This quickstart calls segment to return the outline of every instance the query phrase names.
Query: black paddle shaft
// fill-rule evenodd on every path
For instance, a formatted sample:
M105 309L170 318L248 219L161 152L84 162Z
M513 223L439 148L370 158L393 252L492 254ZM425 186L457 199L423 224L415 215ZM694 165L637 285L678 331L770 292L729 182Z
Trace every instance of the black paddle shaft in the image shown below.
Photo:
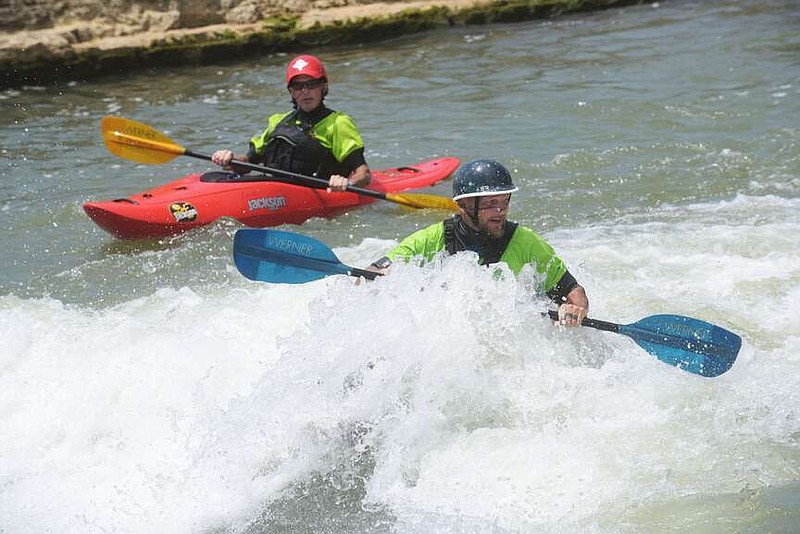
M604 331L614 332L618 333L620 324L594 319L586 318L582 321L581 326L593 328ZM548 314L551 319L555 321L559 319L557 310L549 310Z
M307 184L310 186L328 186L328 181L324 179L300 174L237 160L231 160L231 166L244 168L250 170L259 171L286 177L298 180L302 184ZM385 193L362 188L356 186L348 185L347 191L362 195L380 199L387 200ZM184 155L210 161L212 160L211 156L206 154L195 152L185 148Z
M349 267L348 275L356 277L363 277L369 280L373 280L377 277L382 275L382 273L353 267Z

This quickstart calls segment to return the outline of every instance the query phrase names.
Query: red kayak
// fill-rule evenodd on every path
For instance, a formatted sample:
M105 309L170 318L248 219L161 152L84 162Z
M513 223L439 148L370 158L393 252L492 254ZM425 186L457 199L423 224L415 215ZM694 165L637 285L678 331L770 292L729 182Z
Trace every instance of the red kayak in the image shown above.
M84 210L95 223L116 237L125 239L166 237L211 223L221 217L231 217L250 227L269 227L288 223L300 224L312 217L332 217L355 207L375 202L375 198L348 192L329 193L324 189L317 189L270 177L242 175L218 171L201 174L193 174L130 197L100 202L88 202L83 205ZM369 189L384 193L394 193L433 185L449 177L459 165L458 158L449 157L427 161L411 166L373 171Z

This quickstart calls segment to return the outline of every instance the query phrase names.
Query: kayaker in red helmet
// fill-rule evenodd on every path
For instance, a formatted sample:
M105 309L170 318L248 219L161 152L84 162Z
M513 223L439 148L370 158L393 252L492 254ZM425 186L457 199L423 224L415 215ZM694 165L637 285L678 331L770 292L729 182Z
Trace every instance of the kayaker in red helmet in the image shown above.
M267 129L252 138L246 155L236 155L230 150L218 150L211 156L214 164L244 172L235 166L235 160L245 161L305 175L311 175L328 179L328 191L344 191L348 185L362 186L368 184L371 178L370 171L365 159L363 140L354 122L348 115L328 108L324 102L329 86L325 67L319 59L311 55L300 55L291 60L286 70L285 78L294 109L288 112L275 114L269 117Z

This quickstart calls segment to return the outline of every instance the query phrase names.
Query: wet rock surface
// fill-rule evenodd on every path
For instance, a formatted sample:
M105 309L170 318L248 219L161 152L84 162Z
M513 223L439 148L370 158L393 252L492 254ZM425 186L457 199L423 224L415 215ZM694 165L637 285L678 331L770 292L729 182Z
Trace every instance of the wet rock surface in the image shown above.
M0 4L0 85L4 88L26 85L50 85L65 81L84 79L145 68L205 63L233 59L255 54L299 50L321 44L363 43L446 25L517 21L581 10L599 9L643 2L627 0L440 0L374 2L362 0L11 0Z

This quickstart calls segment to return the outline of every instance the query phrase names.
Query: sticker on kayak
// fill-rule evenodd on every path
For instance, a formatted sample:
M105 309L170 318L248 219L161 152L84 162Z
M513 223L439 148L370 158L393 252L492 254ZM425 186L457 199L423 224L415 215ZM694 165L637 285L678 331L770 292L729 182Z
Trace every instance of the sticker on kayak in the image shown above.
M192 222L197 218L198 214L197 210L191 204L184 202L175 202L170 205L170 212L177 222Z
M285 196L275 196L271 197L262 197L248 200L248 208L250 212L262 209L268 209L272 211L278 210L286 206L287 202Z

